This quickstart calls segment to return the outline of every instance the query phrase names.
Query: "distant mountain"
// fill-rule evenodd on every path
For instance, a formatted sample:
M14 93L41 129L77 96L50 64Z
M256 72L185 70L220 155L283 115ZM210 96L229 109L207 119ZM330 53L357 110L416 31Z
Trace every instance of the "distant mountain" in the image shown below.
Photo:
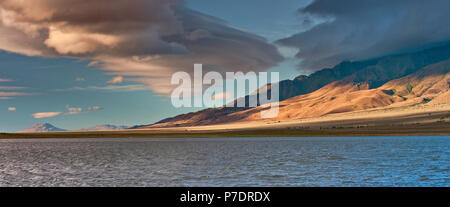
M448 103L448 89L450 81L446 82L450 69L449 65L450 53L450 45L434 48L406 54L387 56L365 61L345 61L332 68L327 68L316 72L308 76L303 75L291 80L286 80L279 82L280 96L280 112L279 119L289 119L320 116L332 113L337 113L381 107L399 103L410 104L413 97L416 103L421 101L444 102ZM152 125L141 127L159 127L192 126L227 123L232 122L259 119L259 111L264 110L260 107L253 108L245 107L221 107L217 108L207 109L162 120ZM405 90L410 93L405 95ZM245 101L248 102L248 95Z
M31 126L31 127L19 132L53 132L66 131L68 130L61 129L54 126L48 123L43 123L45 124L37 124Z
M53 132L64 131L68 131L70 130L61 129L54 126L48 123L44 123L46 124L36 124L22 131L18 131L21 132ZM81 131L110 131L127 129L130 127L124 126L119 126L111 125L105 124L107 125L100 125L88 128L78 130Z
M107 125L100 125L88 128L82 129L79 130L82 131L109 131L120 130L127 129L130 127L124 126L119 126L111 125L105 124Z

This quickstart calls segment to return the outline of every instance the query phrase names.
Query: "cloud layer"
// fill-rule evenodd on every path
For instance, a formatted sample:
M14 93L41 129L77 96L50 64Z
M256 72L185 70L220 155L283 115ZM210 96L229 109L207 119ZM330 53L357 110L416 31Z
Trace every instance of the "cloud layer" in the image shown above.
M0 78L0 82L10 82L13 80L8 79Z
M14 86L4 86L0 85L0 100L6 100L13 99L13 97L22 96L27 96L32 95L34 94L23 92L17 92L17 90L21 90L26 89L26 87ZM9 82L13 82L13 80L9 79L0 78L0 83Z
M403 51L418 49L450 40L450 27L448 27L450 0L432 0L428 1L420 0L380 0L376 1L366 0L316 0L311 4L299 10L300 17L306 28L314 20L321 19L323 23L317 24L308 30L278 41L282 45L295 47L299 49L297 57L303 59L302 68L315 69L332 66L344 60L357 60L375 57Z
M107 81L107 83L111 84L115 84L122 83L124 79L123 76L116 76L111 79L112 80Z
M191 72L194 63L202 63L206 65L205 70L232 71L261 71L276 65L283 59L273 45L267 43L265 39L258 36L232 27L222 20L189 9L179 0L99 0L95 1L79 0L35 0L31 3L27 1L5 0L0 0L0 49L27 55L56 57L63 56L92 59L95 66L100 67L113 75L120 76L138 76L133 79L126 79L145 83L151 89L158 93L169 94L171 89L170 80L171 74L177 71L186 71Z
M74 115L79 114L83 112L83 109L78 107L70 107L68 104L66 107L67 112L64 114L69 115Z
M84 109L80 107L72 107L68 105L66 107L66 112L41 112L32 114L32 117L37 118L35 119L48 118L58 116L63 114L64 115L75 115L83 113L87 113L93 111L98 111L103 109L103 107L97 106L91 106ZM13 106L14 110L15 112L15 108Z
M0 91L0 100L6 100L14 98L12 97L23 96L29 96L34 94L23 92L8 92Z
M60 112L38 112L40 113L36 113L32 114L33 117L37 119L46 118L54 117L59 115L63 113Z

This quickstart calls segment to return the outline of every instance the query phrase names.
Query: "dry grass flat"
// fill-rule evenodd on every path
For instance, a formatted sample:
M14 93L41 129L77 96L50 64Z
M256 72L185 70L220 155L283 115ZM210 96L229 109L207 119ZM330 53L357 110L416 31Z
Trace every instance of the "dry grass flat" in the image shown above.
M100 132L62 132L40 133L0 133L0 139L21 138L153 138L188 137L295 137L318 136L399 136L422 135L450 135L450 122L440 122L436 123L427 123L405 124L394 125L390 124L378 125L372 125L348 126L342 125L338 126L314 127L290 125L286 126L254 128L216 129L159 129L137 130L110 131Z
M237 130L225 130L217 131L213 130L203 131L193 131L149 130L140 130L138 131L132 130L113 132L63 132L41 133L0 133L0 139L27 138L156 138L189 137L277 137L297 137L320 136L401 136L424 135L450 135L450 124L449 122L434 124L417 124L393 126L385 126L361 127L357 128L351 127L341 127L318 129L299 128L291 127L286 129L276 128Z

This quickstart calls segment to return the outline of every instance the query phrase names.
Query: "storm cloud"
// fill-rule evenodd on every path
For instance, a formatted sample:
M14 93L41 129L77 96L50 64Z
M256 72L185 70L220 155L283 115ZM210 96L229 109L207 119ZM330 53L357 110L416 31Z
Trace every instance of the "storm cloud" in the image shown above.
M304 27L310 27L310 29L277 41L278 44L298 48L299 52L295 55L302 60L300 68L307 69L319 69L332 66L344 60L360 60L424 48L438 44L444 43L450 40L450 28L447 23L450 18L450 1L446 0L379 0L375 1L369 0L316 0L309 5L298 10L299 16ZM311 27L310 22L321 22Z
M224 21L187 8L181 0L132 0L128 1L118 0L31 0L27 1L7 0L0 0L0 49L11 52L32 56L59 57L63 56L84 59L91 59L98 64L94 65L113 75L126 77L131 76L128 80L146 83L150 89L156 92L167 94L171 91L170 78L171 74L177 71L192 72L194 63L203 63L205 70L228 71L261 71L277 65L283 59L275 47L259 36L230 26Z

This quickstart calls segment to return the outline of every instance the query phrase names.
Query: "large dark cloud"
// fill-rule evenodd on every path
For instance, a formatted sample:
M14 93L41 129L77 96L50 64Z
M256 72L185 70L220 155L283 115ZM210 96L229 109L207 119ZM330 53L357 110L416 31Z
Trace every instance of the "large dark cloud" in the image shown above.
M259 71L267 69L278 64L283 59L275 47L259 36L232 27L222 20L194 11L186 7L182 1L176 0L67 0L31 0L27 1L7 0L0 0L0 49L28 55L57 57L62 56L91 59L101 63L98 66L112 74L124 76L138 76L135 81L147 83L150 89L160 93L169 93L171 88L170 77L173 72L180 71L192 71L193 63L202 63L207 65L206 69L224 71L250 70Z
M348 0L316 0L305 8L299 9L299 13L303 23L307 23L319 19L325 20L310 29L287 38L276 41L282 45L291 46L299 49L297 57L303 59L301 68L308 69L317 69L332 66L344 60L360 60L405 51L418 49L445 42L450 40L450 28L447 23L450 18L450 1L446 0Z

